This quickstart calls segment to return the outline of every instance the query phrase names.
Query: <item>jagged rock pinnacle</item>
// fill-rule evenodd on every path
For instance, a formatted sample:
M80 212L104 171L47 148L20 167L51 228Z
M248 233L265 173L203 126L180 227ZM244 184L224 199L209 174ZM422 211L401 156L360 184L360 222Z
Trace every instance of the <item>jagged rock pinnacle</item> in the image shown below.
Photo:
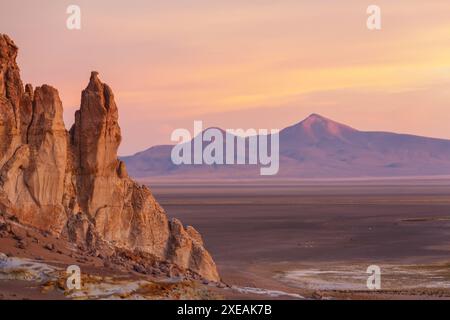
M111 88L100 80L96 71L92 71L89 83L82 94L81 105L75 116L75 122L69 134L64 126L62 104L56 89L46 85L33 89L31 85L23 86L16 61L18 48L9 37L0 34L0 211L12 216L22 224L54 234L89 250L108 252L119 250L145 253L159 260L176 265L187 272L193 272L209 280L218 281L219 277L214 261L204 247L200 235L191 227L186 228L177 220L170 221L147 187L139 185L128 177L125 164L117 159L117 150L121 142L121 133L118 121L118 111Z

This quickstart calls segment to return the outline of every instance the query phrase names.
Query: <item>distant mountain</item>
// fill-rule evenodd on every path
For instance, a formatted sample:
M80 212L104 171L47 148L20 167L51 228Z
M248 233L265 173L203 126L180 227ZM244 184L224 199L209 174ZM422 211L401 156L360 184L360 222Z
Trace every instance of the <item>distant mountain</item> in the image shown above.
M280 168L278 174L269 178L345 178L368 177L390 177L444 175L450 175L450 140L436 139L404 134L399 134L384 132L364 132L336 122L316 114L313 114L299 123L284 129L280 133ZM130 175L138 178L151 177L166 177L198 179L220 179L261 178L258 165L187 165L175 166L171 160L171 151L174 146L164 145L154 147L131 156L122 158L126 163Z

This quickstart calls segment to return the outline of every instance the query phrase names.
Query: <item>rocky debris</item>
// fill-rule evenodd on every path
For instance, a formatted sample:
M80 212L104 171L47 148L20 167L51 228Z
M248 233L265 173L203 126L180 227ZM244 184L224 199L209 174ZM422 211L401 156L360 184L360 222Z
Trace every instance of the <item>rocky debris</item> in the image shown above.
M137 264L133 266L133 270L138 273L146 274L147 271L144 266Z
M46 236L62 237L88 252L101 252L103 256L115 256L116 250L149 254L153 260L173 266L165 273L196 274L211 281L220 281L214 261L204 247L202 238L193 227L186 228L177 220L169 221L163 209L156 201L147 187L139 185L128 177L125 164L117 159L117 150L121 141L121 133L118 121L118 110L112 89L100 80L97 72L92 72L89 83L82 93L80 109L75 113L75 122L69 133L65 128L63 120L63 107L57 90L51 86L45 85L33 89L31 85L23 86L16 60L18 48L8 36L0 34L0 211L21 224L38 229ZM148 272L146 261L138 270ZM4 232L4 228L0 222L0 232Z
M7 261L8 257L6 254L2 253L0 253L0 264L3 262Z
M21 241L25 239L21 236L17 234L13 234L13 239L17 241Z
M9 223L8 224L4 218L5 217L0 216L0 237L4 237L10 234L11 234L11 227Z
M46 244L45 243L44 248L50 251L55 251L55 247L54 244Z
M93 270L84 270L81 275L81 290L72 290L66 287L67 274L64 267L49 265L43 262L25 258L9 257L0 252L0 279L10 282L17 282L26 289L15 292L10 292L5 288L1 288L0 298L4 297L8 299L35 299L34 294L44 295L49 299L75 299L79 300L92 299L129 299L133 300L140 299L166 299L201 300L218 298L206 288L201 286L198 282L180 279L176 281L167 281L167 279L152 279L145 277L131 275L127 276L121 275L117 277L103 271Z
M18 241L16 245L17 248L24 250L28 247L28 243L24 240L20 240L22 241Z

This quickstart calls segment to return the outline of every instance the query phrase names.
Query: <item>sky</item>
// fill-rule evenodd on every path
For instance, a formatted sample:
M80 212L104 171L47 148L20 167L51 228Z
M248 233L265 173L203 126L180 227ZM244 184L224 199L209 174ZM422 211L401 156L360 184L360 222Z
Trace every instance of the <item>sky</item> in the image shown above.
M205 127L272 129L281 129L300 121L314 112L364 131L390 131L450 139L450 0L342 0L338 1L314 0L130 0L126 1L108 0L17 0L0 2L0 33L8 34L20 48L18 60L23 81L37 86L45 83L58 88L65 110L66 128L70 128L75 110L79 108L81 92L87 85L91 70L99 71L101 79L112 87L118 104L123 138L120 155L129 155L157 144L170 143L170 135L177 127L192 130L194 120L202 120ZM382 30L369 30L366 25L368 6L373 4L381 8ZM81 8L81 30L68 30L66 8L73 3Z

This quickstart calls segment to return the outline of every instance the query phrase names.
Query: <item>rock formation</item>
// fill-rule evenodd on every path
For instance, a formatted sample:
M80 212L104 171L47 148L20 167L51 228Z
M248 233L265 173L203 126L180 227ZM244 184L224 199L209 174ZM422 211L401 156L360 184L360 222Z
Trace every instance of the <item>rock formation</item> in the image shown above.
M22 224L44 231L68 240L87 250L94 251L104 250L110 252L127 250L131 252L141 252L176 265L183 270L193 272L208 280L219 281L219 276L212 258L204 248L202 238L193 227L185 227L176 219L169 221L164 211L156 201L147 187L139 185L128 177L125 164L117 159L117 150L121 141L121 132L118 123L118 111L111 88L100 81L97 73L93 71L88 85L82 94L80 110L76 111L74 124L69 133L65 128L63 121L63 108L57 90L47 85L34 89L29 85L23 86L16 60L18 49L8 36L0 34L0 212L15 219Z

